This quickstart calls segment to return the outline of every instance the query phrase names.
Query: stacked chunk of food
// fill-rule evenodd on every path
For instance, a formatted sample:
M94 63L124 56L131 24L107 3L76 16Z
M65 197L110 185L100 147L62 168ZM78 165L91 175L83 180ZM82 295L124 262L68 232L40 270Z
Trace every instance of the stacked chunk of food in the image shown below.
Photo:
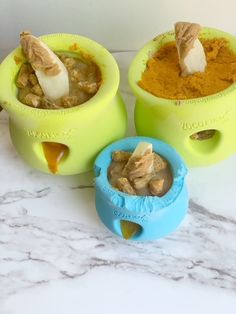
M170 188L173 182L173 178L170 166L166 159L152 151L152 144L144 142L140 142L133 153L125 151L115 151L112 155L112 162L108 170L108 177L112 186L125 193L133 195L138 195L163 196Z

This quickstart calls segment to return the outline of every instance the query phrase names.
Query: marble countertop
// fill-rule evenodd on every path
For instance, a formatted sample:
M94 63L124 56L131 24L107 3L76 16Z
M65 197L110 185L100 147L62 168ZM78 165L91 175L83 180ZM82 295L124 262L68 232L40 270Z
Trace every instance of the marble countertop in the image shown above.
M37 172L25 164L18 156L10 140L8 128L8 118L6 112L1 112L0 118L0 314L10 314L113 313L127 313L132 310L136 313L164 311L164 313L236 313L236 206L235 197L236 155L214 166L191 169L187 180L190 194L190 203L187 217L177 231L164 239L147 243L141 243L122 240L111 234L100 222L95 211L94 200L94 189L92 183L92 173L76 176L56 177ZM132 52L113 53L120 66L121 72L121 91L127 106L129 117L129 135L135 134L132 119L134 100L127 83L127 67L134 55L133 51Z

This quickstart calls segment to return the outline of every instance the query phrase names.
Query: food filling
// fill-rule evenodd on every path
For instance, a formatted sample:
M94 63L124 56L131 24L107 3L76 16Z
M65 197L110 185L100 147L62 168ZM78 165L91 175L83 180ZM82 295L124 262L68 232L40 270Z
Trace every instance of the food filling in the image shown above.
M26 63L21 66L16 82L18 89L18 99L26 105L37 108L46 109L57 109L74 107L85 102L95 95L101 84L101 73L99 68L93 61L84 59L75 53L66 53L57 53L57 55L67 69L69 78L69 95L63 96L58 99L52 99L46 96L41 87L35 72L30 63Z
M69 150L69 148L65 145L60 143L50 142L43 142L42 144L45 157L47 161L49 170L54 174L56 174L58 171L58 166L61 160L68 154Z
M191 75L185 76L181 75L181 68L179 63L178 52L176 46L176 42L171 42L166 44L162 47L148 60L146 69L143 73L141 79L138 83L141 88L158 97L169 99L180 100L189 99L207 96L220 92L227 88L236 81L236 53L231 49L228 41L223 38L219 39L200 39L200 41L203 46L206 56L207 64L204 72L197 72Z
M173 182L173 177L170 166L167 160L157 153L150 150L148 150L143 154L134 155L130 152L124 151L114 151L112 155L112 161L108 170L108 178L112 186L120 191L131 195L162 196L168 192Z
M195 133L190 136L190 139L194 140L203 141L201 140L206 140L212 138L216 134L216 130L212 129L208 130L200 131L196 133Z
M139 233L142 229L140 225L136 223L124 220L121 220L120 223L121 230L123 238L127 240L133 237Z

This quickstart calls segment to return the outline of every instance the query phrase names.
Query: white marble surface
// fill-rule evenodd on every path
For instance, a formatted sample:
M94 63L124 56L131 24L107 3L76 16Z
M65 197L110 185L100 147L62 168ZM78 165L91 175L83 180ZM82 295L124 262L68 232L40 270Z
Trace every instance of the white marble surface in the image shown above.
M132 311L136 313L156 313L160 311L167 313L236 313L236 204L235 199L236 155L214 166L189 170L188 183L191 201L188 214L178 231L164 239L144 244L124 241L114 236L102 226L96 214L94 204L94 192L91 173L79 176L55 177L40 173L28 167L18 156L9 138L7 114L3 111L0 116L0 314L109 313L127 313ZM121 90L126 103L130 117L132 117L134 99L130 92L127 82L127 67L134 53L115 53L121 69ZM134 124L130 121L129 134L134 134Z

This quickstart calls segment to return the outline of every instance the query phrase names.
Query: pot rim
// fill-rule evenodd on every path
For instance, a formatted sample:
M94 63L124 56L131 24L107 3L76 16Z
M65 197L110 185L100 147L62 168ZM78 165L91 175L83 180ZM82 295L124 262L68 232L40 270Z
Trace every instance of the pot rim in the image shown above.
M22 50L19 46L10 53L2 62L0 66L0 101L5 109L10 111L23 112L28 114L41 115L65 115L72 114L76 112L95 110L95 107L100 107L109 102L117 93L120 79L119 68L114 58L108 50L98 43L93 40L86 37L74 34L62 33L55 33L46 35L38 37L41 39L51 48L56 51L60 51L77 52L89 57L98 65L102 74L102 83L96 94L87 101L82 104L70 108L56 109L50 109L34 108L21 103L16 96L18 89L15 84L15 79L21 65L25 62L25 58L22 53ZM79 46L75 51L71 51L69 47L75 44ZM19 58L20 62L17 64L14 58ZM68 49L62 48L64 47L68 47Z
M128 77L129 83L134 93L137 98L145 99L146 103L147 101L151 104L165 105L175 106L183 103L187 105L190 104L205 103L213 101L222 97L224 97L236 91L236 82L231 84L228 88L224 89L224 90L214 94L202 97L187 99L169 99L156 96L148 92L140 87L137 83L140 79L142 74L145 69L148 60L154 52L156 52L159 47L161 47L162 42L168 42L174 40L174 30L163 33L157 36L142 47L138 52L132 61L129 68ZM232 49L236 51L236 37L230 34L220 30L213 28L207 27L203 27L200 33L200 37L209 38L224 38L228 39L233 46ZM137 68L137 63L138 65L138 71ZM172 36L171 40L167 40L171 38Z
M138 136L134 137L130 137L114 142L106 147L97 157L94 164L95 178L95 186L99 191L99 193L103 193L106 198L115 206L119 207L124 207L128 210L134 212L146 212L153 213L166 208L174 202L181 192L184 186L184 181L188 171L183 160L176 150L168 144L160 140L149 137ZM107 171L111 161L111 155L114 150L133 150L140 141L145 141L153 144L153 150L163 156L170 164L173 176L173 182L171 187L167 193L161 197L155 196L143 196L131 195L119 191L112 186L109 181L107 175Z

